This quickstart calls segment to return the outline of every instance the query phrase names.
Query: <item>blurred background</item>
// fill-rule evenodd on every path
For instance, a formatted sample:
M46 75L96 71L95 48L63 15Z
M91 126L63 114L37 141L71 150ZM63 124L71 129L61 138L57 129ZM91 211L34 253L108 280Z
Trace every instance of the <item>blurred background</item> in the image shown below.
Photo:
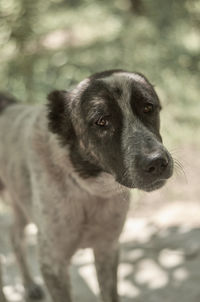
M166 145L176 160L176 169L174 176L162 190L149 194L133 191L133 199L124 232L121 239L122 253L120 272L120 293L123 301L154 302L163 300L173 302L180 300L186 302L195 302L200 301L200 182L200 50L200 0L170 0L166 1L152 0L47 0L0 0L0 90L10 92L22 102L35 103L45 103L47 94L54 89L68 89L92 73L108 69L120 68L143 73L154 84L163 106L161 117L162 127L161 131ZM9 248L9 240L5 235L11 218L7 207L0 204L0 218L1 236L0 251L4 256L5 291L11 301L20 301L23 290L20 286L20 278L16 268L15 260ZM72 267L76 288L75 296L78 301L96 301L95 295L98 290L93 278L92 259L89 251L79 253ZM29 240L30 262L38 279L42 282L34 261L32 249L35 245L35 240ZM34 238L34 228L32 228L32 235Z

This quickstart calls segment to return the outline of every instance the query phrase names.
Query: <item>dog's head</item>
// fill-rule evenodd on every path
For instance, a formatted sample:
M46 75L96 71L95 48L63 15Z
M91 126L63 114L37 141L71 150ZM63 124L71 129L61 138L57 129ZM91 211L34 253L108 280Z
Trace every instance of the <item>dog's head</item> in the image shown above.
M71 160L75 168L81 177L92 177L96 176L101 172L106 172L113 175L117 182L127 187L141 189L146 191L150 191L161 187L172 174L173 170L173 161L170 154L163 145L159 131L160 125L160 120L159 116L161 107L158 97L153 87L143 75L136 73L132 73L121 70L112 70L107 72L98 73L82 81L76 88L71 91L55 91L50 94L48 106L49 110L49 129L60 137L63 146L68 145L70 149L70 154Z

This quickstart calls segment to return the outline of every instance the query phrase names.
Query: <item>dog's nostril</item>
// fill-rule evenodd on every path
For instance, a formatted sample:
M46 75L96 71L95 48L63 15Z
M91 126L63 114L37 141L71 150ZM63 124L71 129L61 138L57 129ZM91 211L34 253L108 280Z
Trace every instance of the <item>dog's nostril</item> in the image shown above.
M156 156L148 158L146 162L145 169L149 174L155 174L163 172L167 167L169 162L167 158L167 157L159 155Z
M151 173L155 171L155 167L152 166L148 168L147 171L147 172Z

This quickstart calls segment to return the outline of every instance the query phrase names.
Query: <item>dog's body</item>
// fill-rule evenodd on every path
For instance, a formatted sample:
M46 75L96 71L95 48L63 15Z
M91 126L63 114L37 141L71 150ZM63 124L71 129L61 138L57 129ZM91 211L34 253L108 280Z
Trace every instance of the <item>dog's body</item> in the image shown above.
M159 132L159 101L151 85L143 76L120 71L111 71L92 76L79 84L75 89L69 92L54 92L49 97L48 111L46 106L30 106L15 104L4 100L2 110L0 105L0 173L1 190L5 187L9 192L14 210L14 219L13 245L21 268L25 286L30 297L36 299L42 297L42 292L32 279L23 256L23 251L21 243L24 226L30 221L34 221L38 225L39 235L39 246L41 269L46 283L54 302L70 302L69 278L67 270L71 257L78 248L92 247L94 251L98 279L103 302L117 302L117 269L118 239L124 223L129 204L129 187L136 187L148 191L161 187L167 178L171 177L173 166L171 157L162 144ZM147 122L141 118L135 103L131 104L130 99L134 98L134 90L137 101L154 106L154 116ZM145 112L153 108L146 106ZM145 161L148 154L152 157ZM141 153L147 154L141 158Z

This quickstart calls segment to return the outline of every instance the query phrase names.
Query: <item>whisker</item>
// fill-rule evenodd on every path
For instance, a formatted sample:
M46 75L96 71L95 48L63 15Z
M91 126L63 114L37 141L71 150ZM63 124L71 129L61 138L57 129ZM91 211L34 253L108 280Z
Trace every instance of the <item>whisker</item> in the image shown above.
M183 164L177 159L178 158L173 157L174 163L175 173L176 171L177 175L181 175L185 177L184 178L186 182L187 183L188 183L188 179L185 171L184 168Z
M172 154L176 154L180 152L182 150L178 148L172 148L174 149L169 149L169 152Z

